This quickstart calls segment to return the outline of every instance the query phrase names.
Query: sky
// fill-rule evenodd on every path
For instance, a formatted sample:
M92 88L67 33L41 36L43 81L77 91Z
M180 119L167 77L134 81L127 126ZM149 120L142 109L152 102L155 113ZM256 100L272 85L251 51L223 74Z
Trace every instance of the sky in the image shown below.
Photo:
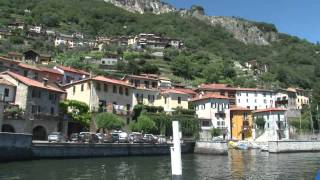
M212 16L235 16L244 18L250 20L262 22L266 22L275 24L279 32L287 33L312 42L320 41L320 0L163 0L178 8L183 8L188 9L195 4L204 7L206 14Z

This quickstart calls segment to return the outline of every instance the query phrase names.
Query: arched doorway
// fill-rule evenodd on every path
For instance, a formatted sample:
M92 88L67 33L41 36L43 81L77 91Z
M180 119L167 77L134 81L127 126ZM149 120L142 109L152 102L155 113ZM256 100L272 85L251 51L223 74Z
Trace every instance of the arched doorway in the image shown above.
M47 134L45 128L42 126L36 126L33 130L33 140L47 140Z
M15 131L14 127L8 124L3 124L1 130L3 132L7 132L14 133Z

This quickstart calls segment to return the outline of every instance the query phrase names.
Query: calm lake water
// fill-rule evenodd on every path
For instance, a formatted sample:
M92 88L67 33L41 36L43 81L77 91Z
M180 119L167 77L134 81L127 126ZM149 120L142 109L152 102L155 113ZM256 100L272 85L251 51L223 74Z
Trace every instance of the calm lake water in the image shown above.
M130 180L140 179L145 180L171 180L170 156L156 156L154 157L134 157L112 158L79 159L59 160L39 160L20 162L4 163L0 164L0 179L9 180L17 179L30 180L119 180L127 179ZM243 151L233 150L226 156L194 155L196 154L183 155L183 180L229 179L257 179L261 180L268 179L272 180L277 179L299 179L315 179L316 174L320 166L320 153L303 153L281 154L268 154L267 152L251 151Z

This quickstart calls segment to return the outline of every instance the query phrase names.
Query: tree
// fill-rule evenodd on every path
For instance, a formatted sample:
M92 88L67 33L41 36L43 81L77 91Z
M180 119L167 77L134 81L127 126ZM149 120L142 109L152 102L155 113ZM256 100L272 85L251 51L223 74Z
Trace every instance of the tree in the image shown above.
M266 123L264 119L265 118L257 118L255 121L255 122L259 129L264 129L265 123Z
M146 133L153 133L157 131L156 124L153 120L146 115L142 114L138 117L138 121L135 123L131 123L129 126L129 127L132 131L136 131Z
M89 107L86 103L74 100L65 100L67 101L60 102L59 105L61 112L65 114L70 118L73 120L78 122L85 127L89 127L90 126L91 118L91 114L89 111Z
M97 128L102 129L100 128L110 130L117 129L117 130L121 129L124 125L124 121L118 116L114 114L105 112L104 113L100 113L96 115L96 118Z

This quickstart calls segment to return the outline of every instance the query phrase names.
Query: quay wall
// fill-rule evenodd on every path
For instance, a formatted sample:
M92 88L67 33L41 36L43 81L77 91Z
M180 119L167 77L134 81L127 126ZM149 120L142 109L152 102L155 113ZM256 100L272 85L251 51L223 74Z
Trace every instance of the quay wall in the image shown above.
M269 141L268 144L268 151L271 153L278 153L295 152L320 152L320 141Z
M20 160L24 160L31 159L32 157L32 148L31 150L32 142L32 135L24 134L10 133L6 133L0 132L0 162L7 161Z
M93 157L102 157L125 156L139 156L162 155L170 155L170 144L119 144L115 143L109 144L78 144L66 143L62 144L48 143L38 143L32 145L33 158L37 159L42 158L70 158ZM182 153L193 153L194 149L194 143L185 143L181 145Z
M197 141L195 145L194 152L194 153L203 154L220 155L228 155L228 147L226 142L213 142Z

